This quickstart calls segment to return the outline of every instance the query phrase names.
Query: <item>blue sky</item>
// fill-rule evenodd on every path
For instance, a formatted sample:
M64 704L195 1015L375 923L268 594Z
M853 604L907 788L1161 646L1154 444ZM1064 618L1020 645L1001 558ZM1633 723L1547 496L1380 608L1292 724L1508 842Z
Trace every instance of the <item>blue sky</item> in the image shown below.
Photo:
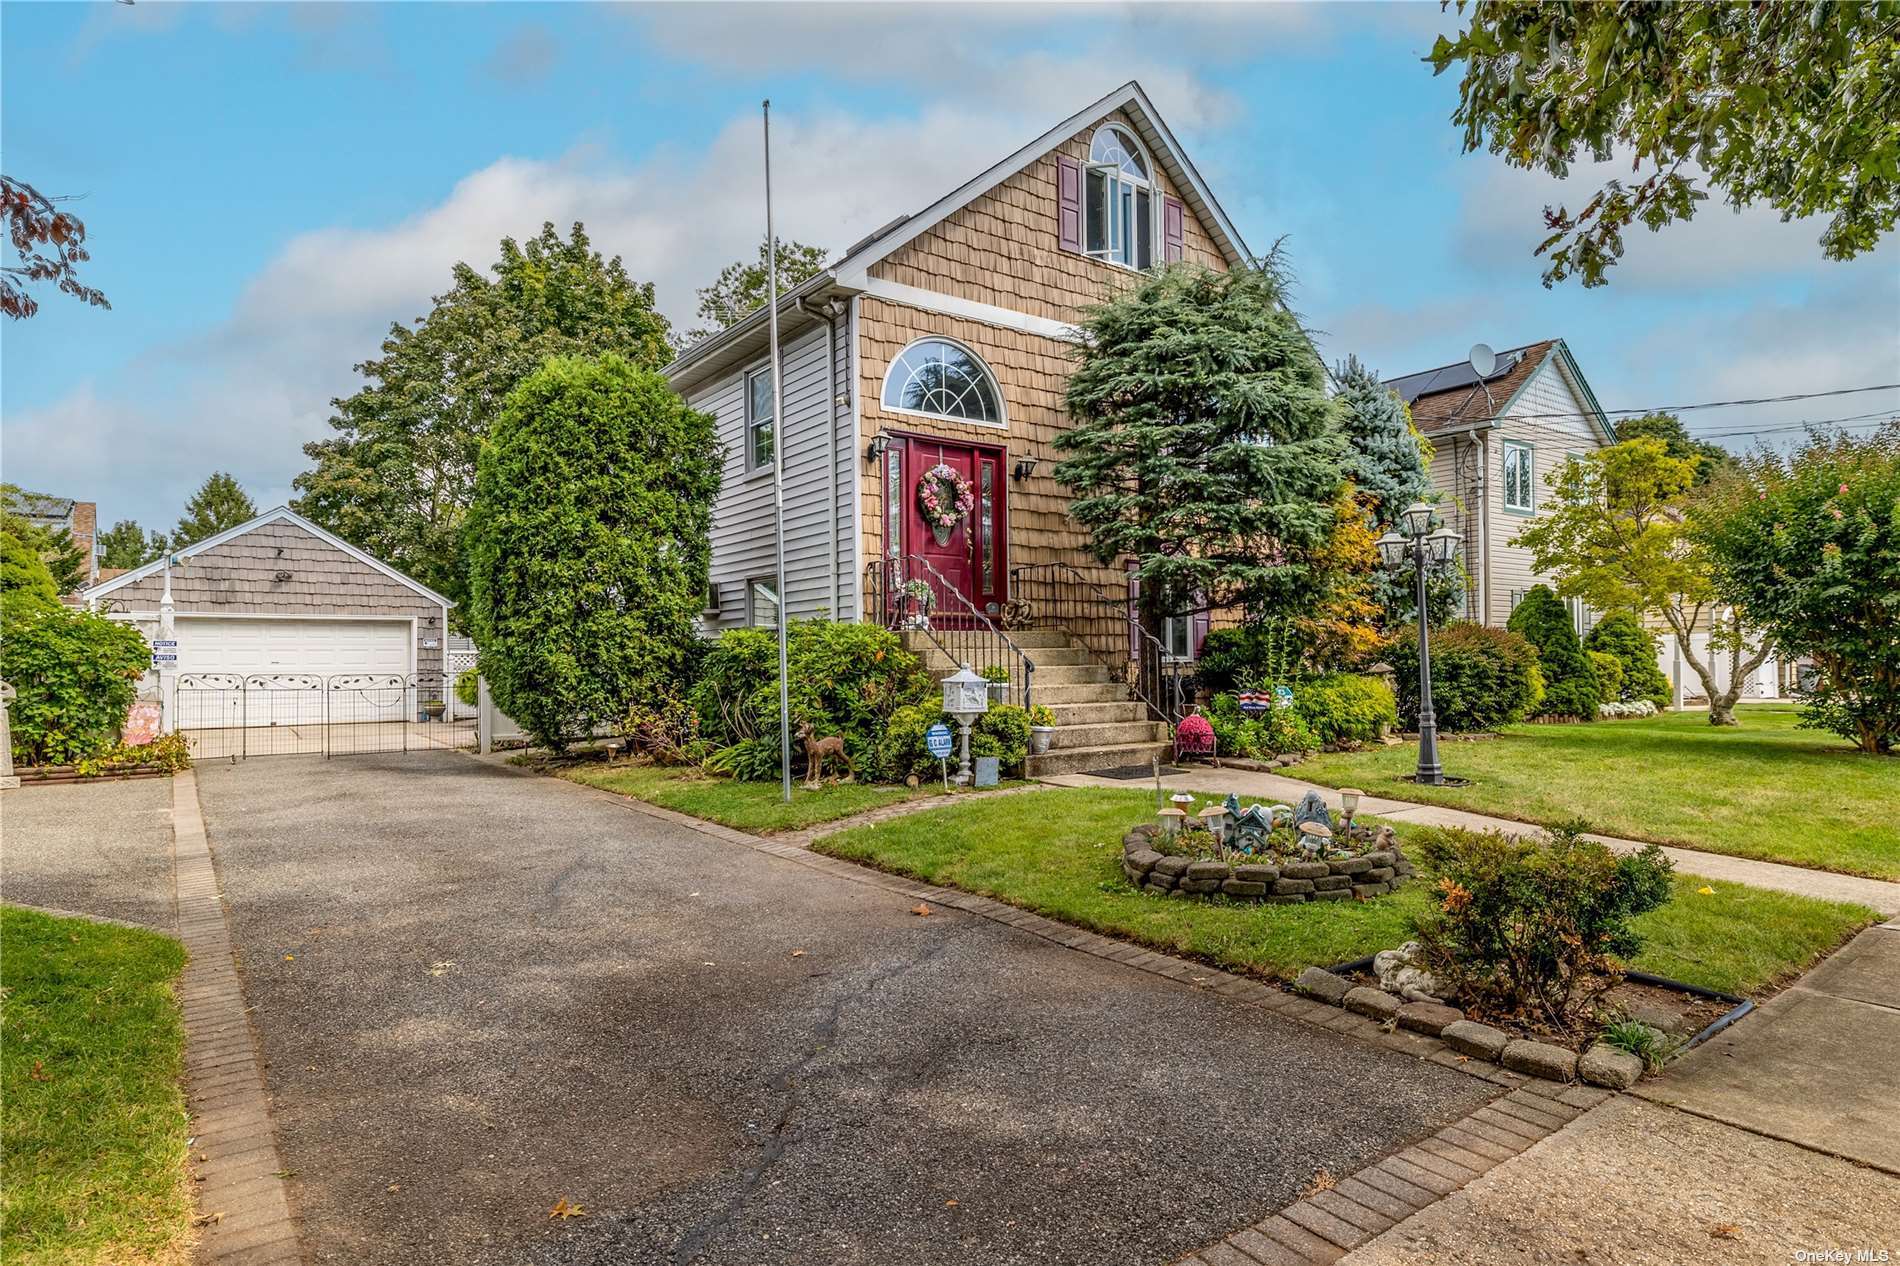
M1900 382L1900 252L1892 245L1844 265L1820 258L1817 225L1707 205L1695 222L1654 237L1638 229L1609 287L1544 289L1532 254L1546 201L1585 199L1603 172L1581 172L1565 187L1459 150L1455 81L1420 63L1435 31L1456 21L1434 4L1161 6L587 5L174 5L0 5L0 144L9 174L78 200L94 255L85 275L113 300L109 313L46 294L39 317L0 330L0 465L8 482L99 501L101 519L170 526L184 498L212 469L231 469L264 507L287 500L305 441L326 435L329 398L347 393L390 322L420 315L458 258L486 267L501 236L580 218L677 319L690 318L694 288L760 240L757 101L772 97L780 233L837 249L900 213L917 209L1123 81L1141 80L1254 249L1285 239L1302 311L1331 359L1353 350L1388 377L1460 359L1477 340L1503 348L1555 335L1565 337L1609 409ZM1900 390L1840 400L1689 415L1709 433L1900 407Z

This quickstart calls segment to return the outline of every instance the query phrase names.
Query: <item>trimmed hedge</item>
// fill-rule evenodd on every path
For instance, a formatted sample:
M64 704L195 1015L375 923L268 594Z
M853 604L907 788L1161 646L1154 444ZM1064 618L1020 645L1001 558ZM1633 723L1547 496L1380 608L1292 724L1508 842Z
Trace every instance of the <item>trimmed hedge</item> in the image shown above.
M135 626L50 600L33 588L20 587L0 598L0 676L15 688L16 698L8 707L13 759L20 765L73 765L108 752L117 742L140 677L150 665L150 649Z
M1657 639L1631 613L1619 612L1608 615L1590 630L1583 642L1585 649L1614 656L1622 667L1619 699L1624 702L1647 700L1660 709L1670 702L1671 684L1659 667Z
M1321 743L1364 742L1376 741L1389 730L1397 728L1399 719L1395 694L1386 683L1375 677L1351 674L1331 674L1296 684L1294 688L1294 711Z
M1469 622L1455 622L1433 632L1431 643L1434 709L1439 730L1446 732L1488 731L1531 715L1544 695L1535 649L1521 635ZM1395 670L1399 715L1405 728L1415 730L1418 724L1418 655L1416 630L1407 629L1395 639L1386 656Z
M1536 648L1546 692L1534 715L1594 721L1602 690L1594 669L1578 641L1570 612L1547 585L1532 586L1507 620L1507 630L1520 634Z
M915 774L922 781L939 775L939 761L928 754L923 737L930 726L943 721L956 735L958 726L933 702L900 707L890 718L873 767L878 780L895 783ZM971 726L970 751L973 760L980 756L997 756L1005 773L1021 769L1027 757L1030 721L1027 711L1015 705L994 704ZM953 770L959 759L954 747L950 760Z
M1321 743L1296 709L1275 708L1250 716L1240 711L1236 696L1230 693L1213 695L1203 712L1215 734L1217 756L1263 759L1284 753L1311 751Z
M1614 656L1604 652L1586 649L1584 653L1591 663L1599 684L1598 703L1620 702L1624 679L1622 663Z

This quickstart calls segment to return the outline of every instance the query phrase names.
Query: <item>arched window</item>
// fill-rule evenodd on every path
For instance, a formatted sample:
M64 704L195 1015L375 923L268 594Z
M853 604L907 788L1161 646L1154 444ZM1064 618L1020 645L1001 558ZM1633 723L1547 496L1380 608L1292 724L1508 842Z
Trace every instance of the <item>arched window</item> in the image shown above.
M1113 124L1099 128L1092 141L1084 188L1085 253L1129 268L1144 269L1154 264L1157 221L1155 192L1148 162L1139 145L1125 129Z
M999 427L1005 423L999 389L987 366L973 351L948 339L933 336L910 344L892 361L883 386L882 401L884 408Z

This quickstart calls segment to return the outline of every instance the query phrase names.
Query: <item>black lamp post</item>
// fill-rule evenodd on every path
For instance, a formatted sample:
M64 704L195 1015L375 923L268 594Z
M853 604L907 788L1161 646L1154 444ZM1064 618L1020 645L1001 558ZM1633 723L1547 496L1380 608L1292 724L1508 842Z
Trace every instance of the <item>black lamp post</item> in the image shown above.
M1413 781L1441 786L1446 780L1437 755L1435 714L1432 701L1427 602L1428 597L1427 578L1431 569L1448 565L1456 556L1458 535L1446 526L1432 532L1433 509L1421 501L1408 507L1400 517L1399 530L1386 532L1377 542L1383 564L1395 571L1410 566L1414 573L1419 636L1419 758Z

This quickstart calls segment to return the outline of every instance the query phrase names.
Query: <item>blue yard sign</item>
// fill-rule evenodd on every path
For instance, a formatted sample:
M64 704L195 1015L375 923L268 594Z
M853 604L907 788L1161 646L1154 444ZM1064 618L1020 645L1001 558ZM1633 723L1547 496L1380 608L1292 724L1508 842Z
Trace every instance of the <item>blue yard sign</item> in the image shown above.
M953 748L953 736L949 725L937 722L928 728L925 735L925 744L930 756L941 761L947 758Z

